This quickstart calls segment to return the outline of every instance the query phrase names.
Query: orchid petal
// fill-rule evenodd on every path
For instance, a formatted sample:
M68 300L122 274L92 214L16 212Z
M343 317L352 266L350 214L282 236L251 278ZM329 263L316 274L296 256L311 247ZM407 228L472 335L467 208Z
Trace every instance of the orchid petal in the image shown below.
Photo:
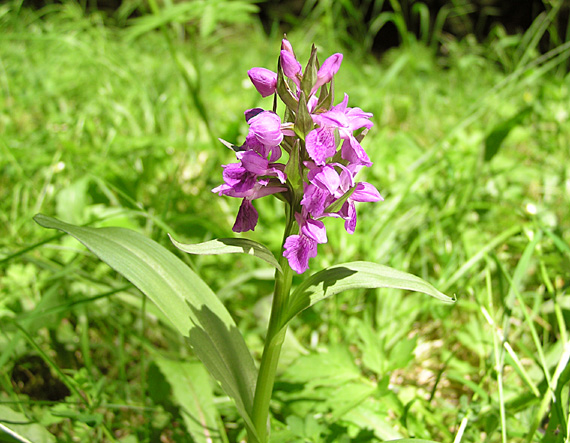
M371 202L382 201L384 200L376 188L372 184L365 182L360 182L356 184L356 188L350 197L351 200L358 202Z
M289 262L290 267L299 274L301 274L309 268L308 263L309 258L314 258L317 254L317 242L314 240L304 235L291 235L285 240L284 247L285 250L282 256L286 257Z
M246 232L244 231L254 230L258 220L258 213L254 207L249 199L244 198L238 212L235 223L232 229L235 232Z

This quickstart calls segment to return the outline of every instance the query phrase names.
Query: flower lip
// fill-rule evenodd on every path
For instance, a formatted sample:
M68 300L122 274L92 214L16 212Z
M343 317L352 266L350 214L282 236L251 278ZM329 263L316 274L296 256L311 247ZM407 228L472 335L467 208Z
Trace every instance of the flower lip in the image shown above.
M246 198L244 198L240 206L236 220L232 229L235 232L243 232L255 229L258 221L258 212L253 206L250 200Z

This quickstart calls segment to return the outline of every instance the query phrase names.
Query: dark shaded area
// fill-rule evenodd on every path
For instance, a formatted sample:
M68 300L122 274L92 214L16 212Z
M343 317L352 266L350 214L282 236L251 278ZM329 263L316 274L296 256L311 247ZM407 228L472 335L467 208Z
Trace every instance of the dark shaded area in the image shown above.
M361 39L363 31L367 30L380 14L396 12L403 18L407 31L412 33L420 40L422 32L420 15L417 6L425 5L429 12L430 32L433 32L438 20L444 19L443 34L459 39L471 34L476 36L482 42L497 25L502 26L508 34L524 33L546 8L543 0L519 0L515 1L493 0L468 0L462 1L440 0L425 0L421 1L403 0L396 2L385 0L352 0L351 5L348 9L339 2L335 7L338 15L346 19L348 33L357 45ZM266 0L256 4L259 8L259 17L267 34L274 32L276 25L280 32L286 32L308 20L319 18L318 3L301 0ZM148 7L146 0L78 0L79 4L88 11L102 11L112 15L122 8L131 17L147 13ZM401 33L393 22L387 22L375 36L372 46L374 52L380 53L401 43ZM554 22L558 36L545 34L539 47L543 52L551 48L551 40L566 41L570 9L570 2L564 2ZM62 3L58 0L24 0L23 5L39 9L47 5ZM394 4L399 5L400 11L394 11Z
M68 387L60 380L53 375L49 367L41 357L34 355L29 355L21 358L15 362L11 376L12 383L16 392L27 395L33 400L54 401L61 401L70 394Z
M385 0L352 0L354 18L357 11L363 19L362 28L367 29L380 14L396 12L403 17L408 31L412 33L419 39L421 35L421 21L418 11L418 4L424 3L429 11L430 33L434 28L438 18L445 18L443 33L460 39L470 34L475 35L479 41L483 41L496 25L501 25L508 34L524 33L546 8L543 0L519 0L515 1L493 0L471 0L461 1L439 0L425 0L421 1L403 0L397 2L402 11L394 11L392 2ZM303 20L302 13L312 13L303 8L305 2L301 0L280 1L276 0L268 0L260 5L260 17L268 33L276 22L286 31L296 23ZM387 22L374 37L373 51L382 52L401 43L400 34L394 22ZM570 2L564 2L554 23L560 40L565 41L570 7ZM349 31L353 37L358 37L358 30L354 29L357 25L353 25ZM345 9L342 14L350 21L351 12ZM541 49L545 49L547 42L542 42Z

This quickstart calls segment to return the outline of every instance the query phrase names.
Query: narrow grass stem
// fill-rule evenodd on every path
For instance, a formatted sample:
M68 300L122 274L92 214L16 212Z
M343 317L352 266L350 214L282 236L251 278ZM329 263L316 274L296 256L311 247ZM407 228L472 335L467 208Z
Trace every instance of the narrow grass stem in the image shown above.
M500 423L502 443L507 443L506 415L504 394L503 387L503 367L501 359L501 355L499 341L503 342L502 338L497 337L497 333L493 333L493 348L494 352L495 368L497 379ZM487 292L487 302L490 313L488 321L495 323L493 320L495 314L494 310L492 290L491 275L489 267L486 267L485 276ZM490 323L493 328L497 328L492 324Z
M273 300L265 344L256 385L252 417L258 436L258 443L266 443L268 439L269 428L268 424L269 406L274 384L279 359L287 328L281 326L282 314L290 292L292 281L292 271L286 258L281 255L280 262L282 272L277 270ZM292 233L295 223L293 211L289 211L287 224L283 241Z

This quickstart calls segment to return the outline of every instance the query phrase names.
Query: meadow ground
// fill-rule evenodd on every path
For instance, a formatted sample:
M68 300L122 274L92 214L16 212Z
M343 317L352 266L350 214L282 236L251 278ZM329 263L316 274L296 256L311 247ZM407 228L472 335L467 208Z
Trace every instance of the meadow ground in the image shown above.
M337 103L346 90L351 104L373 113L374 126L363 143L374 165L360 176L377 187L386 201L359 207L357 233L348 236L340 220L327 221L328 241L310 263L311 272L344 261L369 260L416 274L458 300L450 306L418 294L392 290L349 291L305 311L293 324L284 351L272 405L273 441L343 442L380 441L410 437L446 442L553 442L568 437L569 343L568 339L570 259L570 78L567 72L570 50L567 44L541 55L534 50L530 37L496 35L484 43L446 39L438 51L412 39L378 58L345 49L342 67L336 78ZM245 72L254 65L274 69L281 35L266 36L254 18L213 29L168 27L171 49L163 34L142 19L125 26L109 24L101 14L86 14L74 3L32 11L7 2L0 9L0 423L32 441L190 441L191 425L179 390L193 385L200 370L188 346L132 286L73 239L39 227L31 218L39 212L73 223L134 228L174 251L166 233L189 244L234 235L231 230L240 201L210 193L222 180L221 165L232 161L232 154L216 138L241 144L247 132L243 110L268 104L249 83ZM249 256L188 256L177 252L216 292L233 315L256 359L261 356L273 271ZM264 243L278 255L284 220L282 202L268 198L255 202L260 215L258 228L245 236ZM300 27L287 34L302 61L307 59L314 40L322 57L341 50L328 33ZM238 441L244 428L229 398L212 382L212 400L228 434L218 441Z

